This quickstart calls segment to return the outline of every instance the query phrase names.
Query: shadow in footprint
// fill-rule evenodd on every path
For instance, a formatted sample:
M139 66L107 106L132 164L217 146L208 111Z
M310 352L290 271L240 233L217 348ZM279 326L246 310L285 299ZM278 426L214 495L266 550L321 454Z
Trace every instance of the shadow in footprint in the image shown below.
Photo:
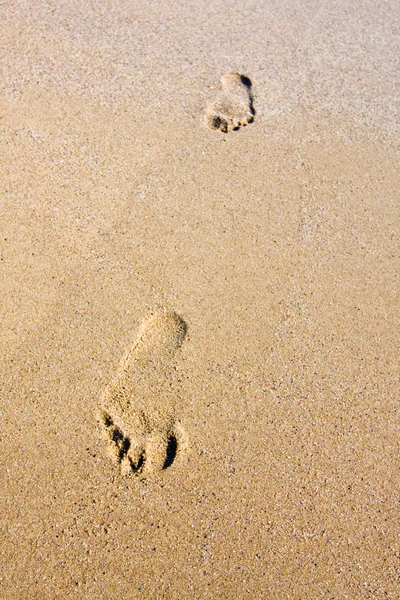
M175 459L178 449L178 443L176 438L173 434L168 437L167 443L166 456L165 461L162 468L164 470L171 466Z

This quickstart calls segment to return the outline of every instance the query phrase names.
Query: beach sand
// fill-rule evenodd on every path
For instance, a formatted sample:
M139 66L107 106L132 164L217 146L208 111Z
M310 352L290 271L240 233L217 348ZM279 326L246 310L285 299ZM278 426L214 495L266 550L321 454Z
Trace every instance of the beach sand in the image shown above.
M0 4L2 78L0 84L1 359L0 444L0 598L24 600L85 599L396 599L400 597L398 577L399 463L398 415L399 277L398 43L398 4L389 2L322 1L264 2L159 0L155 2L64 0L60 2L3 0Z

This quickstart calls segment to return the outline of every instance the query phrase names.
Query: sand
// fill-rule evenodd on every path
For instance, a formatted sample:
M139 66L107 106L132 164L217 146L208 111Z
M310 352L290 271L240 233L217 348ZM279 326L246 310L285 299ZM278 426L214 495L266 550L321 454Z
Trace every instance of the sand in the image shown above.
M1 364L0 437L0 599L75 599L397 599L399 492L398 386L399 304L398 3L381 1L221 2L66 0L62 2L3 0L0 4L2 78L0 82Z

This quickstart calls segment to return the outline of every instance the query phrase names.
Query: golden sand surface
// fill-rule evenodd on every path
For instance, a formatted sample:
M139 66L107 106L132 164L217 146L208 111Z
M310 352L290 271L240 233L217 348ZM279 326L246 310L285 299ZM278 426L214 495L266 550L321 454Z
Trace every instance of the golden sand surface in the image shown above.
M399 3L380 0L299 1L65 0L1 0L0 5L1 60L0 101L0 267L1 319L0 342L0 600L266 599L398 599L399 446L398 427L399 272L398 47Z

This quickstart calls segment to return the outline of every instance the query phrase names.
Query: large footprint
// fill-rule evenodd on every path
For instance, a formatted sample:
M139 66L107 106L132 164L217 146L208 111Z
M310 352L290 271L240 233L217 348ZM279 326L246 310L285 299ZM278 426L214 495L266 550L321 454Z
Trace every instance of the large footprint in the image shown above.
M185 337L187 329L186 323L174 312L162 312L153 315L143 321L136 340L121 362L114 379L104 393L101 404L100 420L104 437L108 440L110 453L124 474L134 473L144 476L165 469L171 465L184 445L185 434L175 415L176 401L171 388L171 380L174 370L174 354L181 345Z
M205 119L208 126L213 129L218 129L226 133L239 128L253 122L255 113L251 89L252 85L250 79L236 72L232 72L221 76L222 89L222 93L218 99L212 104L208 106L205 115Z

